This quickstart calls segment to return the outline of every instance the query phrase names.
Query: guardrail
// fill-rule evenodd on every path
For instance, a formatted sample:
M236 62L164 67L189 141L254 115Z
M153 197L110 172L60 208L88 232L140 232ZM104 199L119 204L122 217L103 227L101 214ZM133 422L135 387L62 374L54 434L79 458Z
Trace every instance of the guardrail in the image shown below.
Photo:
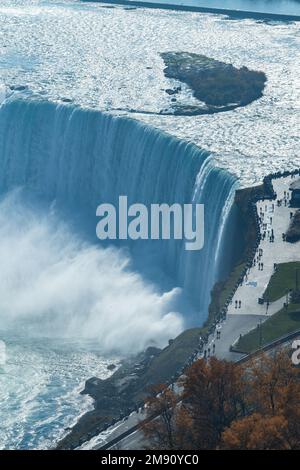
M246 355L234 362L237 363L241 363L246 362L258 356L263 352L266 352L286 343L296 338L300 337L300 330L295 330L297 331L292 332L277 339L248 354L244 354ZM237 349L232 348L231 351L234 352L238 353L242 353L244 352Z

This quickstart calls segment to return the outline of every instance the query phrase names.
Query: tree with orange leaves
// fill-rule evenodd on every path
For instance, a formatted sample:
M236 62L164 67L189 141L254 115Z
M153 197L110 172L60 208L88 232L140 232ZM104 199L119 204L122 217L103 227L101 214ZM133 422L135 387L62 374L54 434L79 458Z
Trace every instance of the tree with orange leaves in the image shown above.
M158 449L175 449L175 429L176 425L175 420L177 401L176 394L171 389L164 385L160 384L151 388L151 394L146 402L148 420L141 425L145 436L151 445L151 448Z
M231 362L221 361L213 357L208 362L203 359L197 361L187 370L185 378L183 382L184 389L183 396L183 400L193 422L193 428L194 448L211 449L216 447L220 441L221 435L225 428L229 426L232 421L242 416L245 416L246 410L246 389L243 377L243 371L241 367Z
M288 423L284 416L264 416L258 413L254 413L239 420L234 421L232 425L226 430L224 432L222 436L222 447L226 449L241 450L260 450L281 449L285 450L290 448L287 436L288 436Z
M178 396L168 388L164 386L148 400L148 416L157 416L147 423L143 430L152 448L167 449L214 449L218 448L235 449L300 449L300 369L293 365L287 352L283 350L271 355L263 354L241 365L219 360L213 357L206 361L202 359L195 362L187 371L181 382L184 391Z
M222 436L223 444L229 448L237 448L235 441L246 448L259 449L263 448L276 449L300 449L300 390L299 369L294 366L286 350L282 349L271 355L263 354L251 362L246 364L245 373L249 382L248 401L252 409L257 412L241 421L234 421Z
M146 401L147 415L147 419L141 423L141 428L149 444L151 449L167 449L171 450L184 448L190 450L192 425L192 421L183 404L179 401L179 397L167 386L161 384L151 388L151 394Z
M293 364L286 350L280 350L271 355L263 354L246 365L246 372L251 383L251 387L249 390L249 398L254 408L263 414L275 415L281 413L286 404L286 399L289 389L293 389L295 394L299 384L299 370Z

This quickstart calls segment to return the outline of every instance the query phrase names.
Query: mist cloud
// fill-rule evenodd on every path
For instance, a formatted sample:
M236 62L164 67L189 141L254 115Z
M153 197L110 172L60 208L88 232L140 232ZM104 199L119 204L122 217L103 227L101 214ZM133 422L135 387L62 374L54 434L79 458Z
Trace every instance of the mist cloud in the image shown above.
M162 295L157 293L151 285L146 283L140 275L130 270L130 260L126 254L114 248L105 248L87 243L71 232L70 228L60 220L53 210L43 213L22 202L22 191L14 191L0 201L0 315L2 328L22 326L28 333L45 336L85 338L97 339L101 348L106 351L135 352L151 344L165 345L168 339L177 335L183 328L183 322L180 314L176 312L176 300L180 295L180 289L175 289Z

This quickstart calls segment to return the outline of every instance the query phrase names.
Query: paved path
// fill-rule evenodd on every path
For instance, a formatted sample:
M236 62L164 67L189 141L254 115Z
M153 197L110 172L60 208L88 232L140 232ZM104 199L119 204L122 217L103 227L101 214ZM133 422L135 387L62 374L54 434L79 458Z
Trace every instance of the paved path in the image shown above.
M257 251L256 261L256 265L252 267L243 283L237 290L231 304L228 309L228 315L244 314L247 315L266 315L266 305L258 305L258 299L262 297L265 290L274 271L274 263L283 263L293 261L300 261L300 242L292 244L282 241L282 234L286 232L289 226L290 220L290 213L295 213L296 209L292 209L283 203L281 207L277 207L276 201L259 201L257 204L258 214L263 213L263 220L266 225L266 233L270 235L272 230L274 234L274 243L270 242L268 236L260 244ZM289 186L292 180L290 176L273 181L273 187L279 199L284 199L284 190L290 197ZM267 315L272 315L278 311L283 307L284 298L270 305ZM235 301L241 301L241 308L235 308ZM259 249L263 249L263 254L260 260L258 258ZM259 263L263 263L263 270L259 270ZM265 230L261 226L261 233Z
M111 426L104 431L99 434L83 444L75 450L96 450L100 448L125 432L135 426L141 421L147 417L140 409L140 413L133 412L126 418ZM142 434L139 432L132 434L123 440L118 444L117 448L125 448L122 443L130 442L134 439L137 445L136 449L142 448Z
M230 351L230 346L236 342L239 338L240 334L244 335L254 328L259 324L260 320L264 321L264 316L260 315L243 315L228 315L225 321L221 323L218 329L221 333L220 339L217 339L216 333L212 334L209 338L208 346L206 348L206 352L210 347L210 354L215 356L220 359L224 359L232 361L236 361L245 355ZM215 345L214 355L213 353L213 345Z
M272 183L278 199L283 201L280 207L277 206L277 201L258 201L257 206L258 214L262 214L263 223L267 226L261 225L261 233L266 232L266 238L262 240L257 250L256 263L250 270L244 280L242 285L238 287L232 302L229 306L226 320L220 324L221 337L218 341L215 333L210 336L208 346L212 352L215 343L215 354L219 359L237 360L243 355L236 353L230 352L230 346L234 344L241 334L245 334L254 328L256 328L260 321L264 321L269 317L281 310L286 300L285 296L274 302L270 303L268 310L266 304L262 305L258 304L258 299L262 297L274 272L274 263L278 264L293 261L300 261L300 242L293 244L284 242L281 235L286 232L290 223L290 213L294 214L296 210L289 207L284 203L284 191L287 196L287 202L290 197L289 185L293 180L289 175L288 177L273 180ZM269 241L268 232L270 236L273 230L274 236L274 243ZM263 256L258 260L259 249L262 249ZM236 308L236 302L241 301L241 308ZM259 269L259 263L263 263L263 270Z

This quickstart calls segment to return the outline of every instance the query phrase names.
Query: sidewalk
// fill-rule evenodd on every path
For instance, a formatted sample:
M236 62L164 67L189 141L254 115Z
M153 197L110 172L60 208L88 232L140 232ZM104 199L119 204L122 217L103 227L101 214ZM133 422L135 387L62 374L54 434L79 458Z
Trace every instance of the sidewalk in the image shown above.
M257 252L257 256L260 248L264 251L260 260L257 260L256 265L251 268L246 279L244 279L243 284L237 289L232 302L228 309L228 314L237 315L266 315L266 305L259 305L258 300L263 294L267 287L274 270L274 264L284 263L294 261L300 261L300 242L293 244L282 241L282 234L287 231L290 221L290 213L295 213L296 209L284 205L277 207L276 201L257 202L258 215L262 211L264 224L266 222L266 233L271 235L272 229L274 234L274 243L270 242L267 235L266 239L261 241ZM293 181L290 176L272 181L278 199L284 199L284 192L289 193L289 188L290 182ZM268 316L272 315L281 309L285 300L283 299L270 304L267 315ZM241 301L241 308L235 308L235 301ZM259 263L263 263L263 270L259 270ZM274 207L274 212L272 209L272 204ZM260 231L263 232L262 226Z
M243 355L236 353L230 352L230 346L239 338L240 334L244 335L258 325L260 321L264 321L269 317L281 310L286 300L285 296L274 302L270 303L268 310L266 304L260 305L257 300L262 297L269 283L271 277L274 272L274 263L279 264L294 261L300 261L300 242L293 244L283 241L282 234L286 232L290 223L290 213L295 213L297 209L291 208L284 204L284 192L290 196L289 188L290 184L294 180L290 176L273 180L272 183L278 199L282 199L283 203L279 208L276 201L258 201L257 206L258 214L262 214L263 222L266 226L261 225L261 234L264 230L267 236L260 244L257 250L256 259L256 264L248 272L247 277L238 288L229 307L226 320L220 324L221 337L218 341L216 338L216 333L212 334L209 339L209 347L212 353L214 343L215 345L215 356L221 359L233 360L237 360ZM273 229L274 242L269 241L268 232L270 236ZM262 257L258 259L259 249L262 249ZM263 270L259 269L259 263L263 263ZM236 307L236 300L238 305L241 300L241 307Z

